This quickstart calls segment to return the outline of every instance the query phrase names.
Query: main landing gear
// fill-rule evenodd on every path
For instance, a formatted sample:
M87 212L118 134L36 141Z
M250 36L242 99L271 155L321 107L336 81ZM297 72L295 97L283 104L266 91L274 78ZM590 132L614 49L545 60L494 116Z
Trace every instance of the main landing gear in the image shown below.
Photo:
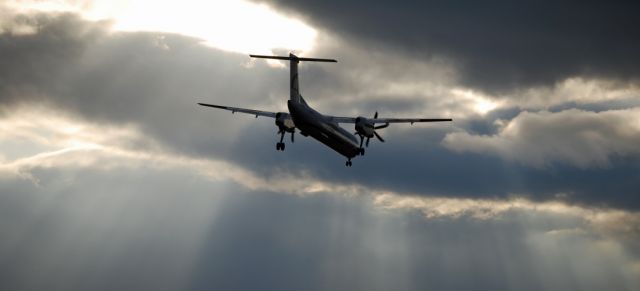
M280 143L279 141L276 145L276 149L279 151L284 151L285 149L285 143L283 142L284 136L286 132L284 132L286 131L281 129L278 133L279 135L280 133ZM291 131L291 141L293 144L294 140L294 131Z
M347 162L344 164L348 167L351 167L352 165L351 158L349 158Z
M283 141L285 133L285 131L284 130L280 130L278 133L281 135L280 138L280 143L279 141L276 145L276 149L279 151L284 151L285 147L285 145Z
M362 135L360 135L360 146L358 150L358 154L362 156L364 156L365 152L365 150L363 146L364 136Z

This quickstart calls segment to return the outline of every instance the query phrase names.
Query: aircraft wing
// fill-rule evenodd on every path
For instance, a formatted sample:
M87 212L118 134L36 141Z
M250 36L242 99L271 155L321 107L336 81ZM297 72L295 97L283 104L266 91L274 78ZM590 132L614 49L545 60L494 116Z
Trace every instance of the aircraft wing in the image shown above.
M231 113L239 112L254 115L257 117L259 116L263 116L275 118L277 113L273 112L264 111L249 109L241 108L225 106L217 105L202 103L197 103L202 106L210 107L227 110L233 112Z
M375 123L410 123L412 124L418 122L441 122L452 121L452 119L443 119L437 118L439 119L416 118L376 118L372 119L366 119ZM340 123L355 123L357 118L353 117L341 117L331 116L330 119L335 122Z

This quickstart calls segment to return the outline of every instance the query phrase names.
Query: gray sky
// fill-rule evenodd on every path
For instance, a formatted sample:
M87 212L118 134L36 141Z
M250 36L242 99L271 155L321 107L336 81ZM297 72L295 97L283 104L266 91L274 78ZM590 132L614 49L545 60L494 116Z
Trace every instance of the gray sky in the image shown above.
M565 2L561 4L429 1L403 3L275 1L252 3L222 0L214 4L119 1L0 1L0 286L4 290L108 290L297 289L523 290L636 290L640 288L640 171L640 99L637 19L634 4L597 4ZM277 129L271 120L196 107L201 102L276 111L286 111L288 71L283 64L249 60L247 52L284 54L292 50L303 56L337 58L338 64L303 64L300 69L302 94L312 106L327 114L365 116L451 117L454 123L390 127L381 131L387 143L373 141L365 156L354 160L353 168L346 168L342 157L315 141L301 136L283 152L274 151Z

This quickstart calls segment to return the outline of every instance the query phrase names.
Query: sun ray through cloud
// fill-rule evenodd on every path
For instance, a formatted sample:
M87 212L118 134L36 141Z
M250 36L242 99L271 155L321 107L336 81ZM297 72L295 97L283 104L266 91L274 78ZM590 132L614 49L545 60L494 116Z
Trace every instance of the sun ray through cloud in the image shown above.
M157 1L148 0L90 1L52 1L9 1L6 6L21 12L35 11L52 12L76 12L91 20L109 20L113 22L112 29L116 31L142 31L164 33L175 33L202 39L205 44L221 49L241 53L269 53L273 50L280 49L302 52L313 50L317 31L299 20L293 19L279 13L266 5L234 0L221 0L204 2L192 0L184 1L165 0Z

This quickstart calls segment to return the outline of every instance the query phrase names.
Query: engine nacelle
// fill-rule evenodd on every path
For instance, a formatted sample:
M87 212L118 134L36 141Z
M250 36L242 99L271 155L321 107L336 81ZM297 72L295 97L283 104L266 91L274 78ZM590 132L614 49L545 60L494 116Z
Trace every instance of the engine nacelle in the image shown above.
M373 121L368 119L364 117L357 117L356 120L355 125L355 129L358 134L368 138L370 138L374 136L374 132L375 130Z
M276 112L275 124L277 125L280 130L288 132L294 132L295 128L295 125L289 113L282 112L278 112L277 114Z

